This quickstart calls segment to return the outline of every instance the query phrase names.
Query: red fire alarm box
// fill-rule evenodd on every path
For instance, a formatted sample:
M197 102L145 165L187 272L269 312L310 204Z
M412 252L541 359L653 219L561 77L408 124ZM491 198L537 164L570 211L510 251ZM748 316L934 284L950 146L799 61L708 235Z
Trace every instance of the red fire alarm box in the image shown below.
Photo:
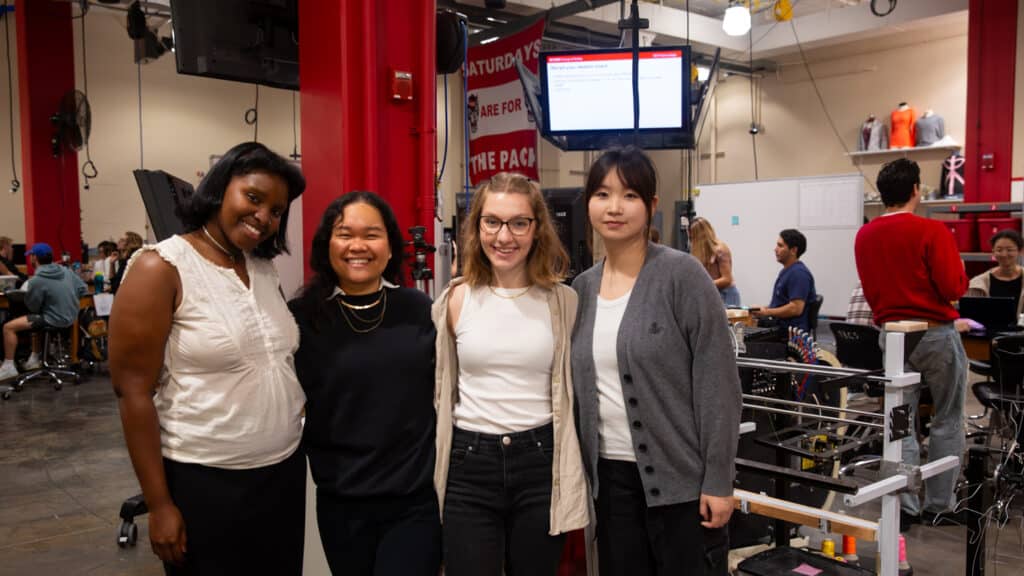
M401 101L411 101L413 98L413 76L411 72L392 70L391 84L393 99Z

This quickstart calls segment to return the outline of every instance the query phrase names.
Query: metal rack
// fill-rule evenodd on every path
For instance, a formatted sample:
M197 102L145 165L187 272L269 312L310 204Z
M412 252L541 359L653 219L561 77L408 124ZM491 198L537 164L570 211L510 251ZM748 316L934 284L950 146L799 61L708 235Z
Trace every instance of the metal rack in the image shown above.
M909 433L908 409L903 400L904 390L921 382L919 373L904 372L906 333L888 330L885 334L885 374L873 371L841 368L748 358L737 358L737 367L831 377L833 383L846 379L872 381L884 384L884 407L881 414L745 395L743 407L777 413L785 413L814 420L867 427L881 431L883 451L880 472L883 478L864 486L848 486L840 480L823 477L817 479L843 495L844 503L852 508L877 499L881 499L881 516L877 524L781 500L739 491L734 496L740 509L812 526L815 520L822 529L855 535L873 534L878 542L881 576L898 576L899 493L919 486L921 481L959 466L960 458L950 456L915 467L903 465L901 455L901 439ZM738 462L738 466L755 466L800 481L806 473L781 469L765 464ZM868 417L868 421L847 419L846 413ZM813 413L822 411L837 412L836 417ZM775 406L786 406L803 409L799 411Z

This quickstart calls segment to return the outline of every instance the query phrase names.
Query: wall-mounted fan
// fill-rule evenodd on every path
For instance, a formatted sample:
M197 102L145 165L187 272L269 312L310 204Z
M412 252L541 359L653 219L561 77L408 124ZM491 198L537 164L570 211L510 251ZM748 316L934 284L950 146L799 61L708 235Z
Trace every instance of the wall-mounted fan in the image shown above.
M91 128L91 111L89 103L84 93L78 90L70 90L62 97L59 109L51 118L55 133L51 139L52 150L54 157L58 156L66 149L74 151L80 150L87 144Z

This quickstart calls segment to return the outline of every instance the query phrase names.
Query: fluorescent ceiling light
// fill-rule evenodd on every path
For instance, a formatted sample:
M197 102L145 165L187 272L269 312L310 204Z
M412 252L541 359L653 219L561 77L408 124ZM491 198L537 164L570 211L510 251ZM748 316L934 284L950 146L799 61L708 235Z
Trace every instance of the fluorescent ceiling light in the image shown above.
M697 66L697 78L699 82L705 82L708 80L710 73L710 67L704 66Z
M745 6L733 3L726 9L723 21L723 30L727 35L734 36L741 36L746 34L751 29L751 17L749 9Z
M495 18L488 16L489 17L485 17L486 21L494 23L506 24L509 23L505 20Z
M480 41L480 44L483 45L496 41L499 37L495 36Z

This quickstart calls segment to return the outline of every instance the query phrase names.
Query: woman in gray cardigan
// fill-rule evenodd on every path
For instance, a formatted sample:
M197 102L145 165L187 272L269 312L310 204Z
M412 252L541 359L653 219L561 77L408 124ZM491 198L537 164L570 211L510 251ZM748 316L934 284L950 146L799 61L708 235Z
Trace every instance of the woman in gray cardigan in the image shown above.
M651 216L657 204L655 171L649 157L636 147L606 151L589 170L586 187L590 223L604 241L607 258L576 278L573 285L580 298L572 345L572 371L578 411L578 432L592 493L596 498L598 554L601 575L727 574L727 523L731 514L735 456L741 405L740 385L723 303L703 266L688 254L647 242Z

